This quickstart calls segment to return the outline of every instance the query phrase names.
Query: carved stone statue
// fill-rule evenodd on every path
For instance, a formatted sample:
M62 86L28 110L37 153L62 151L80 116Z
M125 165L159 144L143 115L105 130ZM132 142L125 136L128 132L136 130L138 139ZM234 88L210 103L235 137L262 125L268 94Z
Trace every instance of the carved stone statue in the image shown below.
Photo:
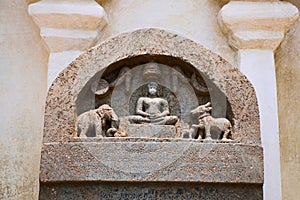
M178 116L169 116L170 112L168 103L165 99L157 97L157 90L158 84L154 82L150 82L148 85L148 89L149 95L148 97L140 97L137 102L136 111L136 115L130 116L129 118L130 122L135 123L148 123L160 125L175 125L178 120Z
M233 133L231 122L225 118L213 118L210 113L212 109L211 104L209 101L206 105L201 105L191 111L192 115L198 118L198 124L193 124L189 132L190 136L190 138L199 139L205 139L210 140L212 139L211 135L211 131L212 129L216 130L220 130L220 135L219 133L218 139L227 140L232 140L232 131Z
M118 130L119 122L118 116L116 114L110 106L106 104L104 104L99 107L99 108L85 112L78 116L76 123L77 137L83 137L81 138L90 137L123 137L128 136L124 133Z

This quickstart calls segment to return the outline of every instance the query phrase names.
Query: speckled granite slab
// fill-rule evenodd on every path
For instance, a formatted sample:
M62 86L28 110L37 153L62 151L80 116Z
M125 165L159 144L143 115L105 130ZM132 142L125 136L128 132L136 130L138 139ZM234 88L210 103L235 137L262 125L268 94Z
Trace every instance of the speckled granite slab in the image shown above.
M203 143L192 141L182 141L172 142L172 140L167 141L146 141L148 140L134 142L122 141L117 142L106 139L106 141L98 142L73 142L64 144L54 143L44 144L41 165L41 174L40 178L41 182L62 181L108 181L147 182L159 181L180 182L203 182L226 183L257 183L262 184L263 180L262 148L255 145L247 145L235 143Z

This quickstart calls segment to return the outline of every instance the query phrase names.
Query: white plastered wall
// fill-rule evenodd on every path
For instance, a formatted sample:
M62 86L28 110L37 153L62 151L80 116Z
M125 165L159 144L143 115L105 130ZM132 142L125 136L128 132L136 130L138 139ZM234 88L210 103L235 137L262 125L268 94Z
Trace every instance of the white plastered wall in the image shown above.
M279 138L277 99L277 92L275 71L274 52L283 40L286 32L298 17L298 9L288 2L276 1L230 1L228 4L224 5L219 14L219 23L221 28L228 37L229 44L238 50L238 65L242 73L247 76L254 86L258 100L260 113L261 131L262 144L264 149L264 199L280 200L282 195L281 190L280 159Z
M94 45L99 32L106 24L106 14L102 7L93 0L40 0L29 5L28 12L41 31L41 35L48 47L50 52L48 67L48 86L49 88L54 80L64 68L86 50Z
M105 38L114 36L122 33L144 28L160 28L183 36L203 45L222 56L224 58L235 65L236 64L235 53L229 46L225 37L218 26L217 21L217 15L220 9L219 3L215 0L145 0L141 1L131 0L114 0L112 1L102 1L101 6L103 6L107 14L108 20L108 24L100 34L101 41L98 41L98 43L102 42Z
M39 172L43 126L44 106L47 89L47 65L48 53L39 34L39 30L32 21L27 11L27 1L13 0L8 1L0 1L0 91L1 95L0 102L1 111L0 112L0 199L37 199L39 190Z
M27 20L29 19L25 12L25 3L20 3L15 0L5 2L1 0L0 7L8 6L7 12L4 11L0 13L1 19L11 19L1 21L0 25L1 41L4 45L1 45L1 81L0 92L9 94L0 100L3 110L0 117L5 125L1 125L1 133L7 133L9 134L1 137L1 153L4 152L0 160L8 163L8 166L14 166L16 162L23 163L23 152L19 153L20 149L17 141L22 140L26 146L28 142L40 141L39 136L33 138L24 136L24 130L30 129L37 134L36 130L41 130L43 122L41 116L42 109L41 102L44 97L42 93L44 86L42 83L46 80L45 65L47 61L47 54L40 42L37 29L32 30L32 24ZM216 0L178 0L174 1L162 0L146 0L141 2L132 0L114 0L112 1L99 1L107 13L108 17L108 25L100 34L98 38L98 43L103 41L106 37L111 37L120 33L142 28L153 27L165 29L191 39L207 47L229 61L235 66L237 62L236 53L229 46L226 38L220 30L217 23L217 14L221 8ZM53 53L50 64L57 68L63 66L58 63L61 62L65 65L77 56L77 51L67 53L71 53L70 60L59 60ZM9 190L7 186L4 191L15 191L15 187L19 187L16 178L8 179L3 178L2 186L13 185ZM2 167L0 171L2 177L6 177L6 175L13 172L14 168L7 170ZM38 170L37 166L31 163L30 167L26 168L26 174ZM20 189L18 194L13 194L13 192L3 193L5 194L25 196L30 192ZM293 114L298 111L294 107L290 106L290 111L296 120L298 115ZM292 156L298 158L297 150L287 150L288 152L293 151ZM296 70L298 61L292 62L294 67L290 70ZM297 77L294 82L290 82L287 87L297 84ZM288 105L288 102L279 98L279 104L285 101L284 105ZM293 42L293 50L298 49L298 45ZM289 132L291 138L297 127ZM19 26L12 26L16 22L22 24ZM36 180L32 179L34 187L36 187ZM283 145L289 145L290 141L286 141ZM10 73L17 74L17 76L9 76ZM15 144L13 149L9 148L11 144ZM27 188L26 184L24 183L21 188ZM34 195L38 195L36 189L34 189ZM33 154L34 158L37 158L38 154ZM36 173L33 173L32 177L37 177ZM40 50L36 51L34 44ZM283 59L282 64L289 58ZM18 167L19 173L22 174L22 171ZM17 48L9 49L13 46L17 46ZM20 112L26 116L22 118ZM29 156L25 157L26 159L33 158ZM18 27L24 29L17 31ZM3 68L7 66L11 66L11 68ZM290 94L285 94L284 98ZM285 156L290 154L280 154ZM43 65L44 67L38 68Z
M300 195L299 185L300 187L300 133L299 135L300 127L300 19L298 19L286 36L286 38L281 45L276 54L276 66L277 88L279 119L279 132L281 165L281 177L282 199L289 200L299 199ZM300 9L300 0L291 0L289 1L295 5Z

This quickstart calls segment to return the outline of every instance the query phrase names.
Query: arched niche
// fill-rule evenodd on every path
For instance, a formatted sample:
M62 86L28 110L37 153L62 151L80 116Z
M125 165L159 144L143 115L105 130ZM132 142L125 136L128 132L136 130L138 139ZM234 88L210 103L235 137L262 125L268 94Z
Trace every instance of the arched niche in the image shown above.
M49 91L45 115L45 123L40 172L41 196L50 196L61 195L66 199L73 199L79 196L87 198L94 194L99 200L99 194L106 196L112 194L110 185L118 185L117 194L129 195L138 193L150 199L148 188L159 194L167 194L160 189L162 183L167 184L170 191L182 191L181 197L195 192L195 198L199 199L214 196L210 191L215 191L221 197L228 197L234 190L234 197L262 199L263 169L263 153L260 141L258 106L254 90L247 78L237 69L219 56L202 46L190 40L163 30L153 29L143 29L119 35L106 41L84 53L67 67L54 82ZM133 114L135 103L140 96L145 96L144 90L146 82L142 77L152 77L159 85L161 94L169 103L172 115L179 116L181 120L188 123L194 119L188 116L190 109L211 100L214 117L227 117L234 126L233 141L211 140L184 138L177 137L178 129L171 125L149 125L157 129L145 129L144 124L130 124L128 133L149 132L131 137L106 137L74 138L76 118L82 113L105 103L109 103L119 116ZM149 66L158 66L160 73L145 73ZM194 83L196 79L202 86L208 90L197 89ZM135 185L139 186L137 191L129 189ZM207 195L203 196L199 188L203 189ZM142 183L147 190L139 187ZM111 90L109 85L113 85ZM104 188L109 185L109 189Z
M119 117L122 117L135 114L136 103L139 97L147 96L147 83L156 81L159 85L159 96L167 100L170 105L170 114L178 116L183 122L189 123L191 120L190 111L198 106L203 104L209 101L213 101L216 107L223 104L219 103L220 98L211 99L209 89L214 90L210 92L218 93L225 106L218 109L214 109L213 116L232 118L232 113L229 105L226 101L225 95L220 91L206 85L214 85L209 81L205 81L200 73L191 65L177 58L161 55L140 55L121 60L96 73L85 85L76 98L76 114L78 115L89 110L94 109L103 104L108 104L112 106ZM101 95L95 94L95 84L99 87L100 91L107 90L106 93ZM150 69L149 74L146 71Z
M46 108L44 136L44 142L68 142L75 129L75 122L77 115L89 109L93 109L96 103L92 101L95 97L90 95L87 88L90 88L94 81L103 75L108 74L114 74L113 72L120 69L125 66L131 69L152 62L171 67L174 70L178 65L182 70L191 71L195 70L204 81L209 90L209 97L212 102L214 111L213 115L217 117L228 117L234 125L234 140L244 143L260 144L259 122L259 118L257 102L254 90L251 84L243 74L236 68L232 66L222 58L204 47L190 40L163 30L153 29L143 29L132 32L125 33L110 39L84 53L68 66L59 76L54 82L49 91ZM198 98L198 102L192 102L196 105L202 102ZM83 101L81 97L85 97Z

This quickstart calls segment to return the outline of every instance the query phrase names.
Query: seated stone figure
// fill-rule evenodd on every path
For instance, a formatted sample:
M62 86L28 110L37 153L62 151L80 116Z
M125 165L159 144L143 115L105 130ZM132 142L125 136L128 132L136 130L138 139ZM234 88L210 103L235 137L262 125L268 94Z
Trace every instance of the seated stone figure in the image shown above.
M148 84L148 93L149 93L148 97L140 97L138 100L136 108L136 114L138 115L134 115L129 117L129 121L132 123L149 123L159 125L175 125L178 120L178 116L169 116L170 112L169 111L169 107L168 103L165 99L157 97L157 90L158 84L154 82L152 82Z

